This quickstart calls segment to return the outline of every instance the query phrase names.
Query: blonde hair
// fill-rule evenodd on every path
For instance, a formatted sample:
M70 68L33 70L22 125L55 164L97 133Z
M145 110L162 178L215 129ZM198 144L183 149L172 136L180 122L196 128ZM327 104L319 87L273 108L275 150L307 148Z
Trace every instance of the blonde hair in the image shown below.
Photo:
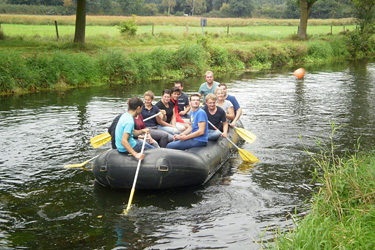
M144 93L144 97L149 96L153 101L154 99L154 93L153 92L149 90L150 91L147 91Z
M207 100L212 100L216 101L217 100L216 95L215 95L211 93L207 94L207 96L205 98L205 102L209 101Z
M214 73L211 71L206 71L205 75L207 78L207 75L211 75L214 76Z

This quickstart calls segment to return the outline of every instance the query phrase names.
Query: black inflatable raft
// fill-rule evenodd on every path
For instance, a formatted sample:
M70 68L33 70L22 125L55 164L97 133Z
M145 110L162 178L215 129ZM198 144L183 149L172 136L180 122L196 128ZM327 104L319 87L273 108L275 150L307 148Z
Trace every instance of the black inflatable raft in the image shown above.
M189 149L184 151L171 149L159 148L144 151L146 157L142 160L136 185L136 189L146 189L150 190L186 187L203 184L209 180L214 174L229 158L233 150L236 151L235 147L226 139L221 137L216 141L209 141L206 147L198 147ZM93 167L93 171L96 181L100 184L107 187L119 189L132 187L138 162L133 156L119 153L117 150L110 150L99 156L95 161ZM229 128L228 138L237 144L243 141L233 128ZM238 122L239 128L243 125Z

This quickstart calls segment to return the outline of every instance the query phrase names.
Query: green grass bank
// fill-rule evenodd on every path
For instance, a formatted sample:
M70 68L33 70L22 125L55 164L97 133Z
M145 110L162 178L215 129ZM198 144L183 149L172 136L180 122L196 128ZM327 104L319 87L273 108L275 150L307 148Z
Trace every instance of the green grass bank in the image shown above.
M275 242L268 245L273 249L375 249L375 151L346 154L342 157L335 156L333 146L322 146L322 150L319 156L313 156L316 167L314 174L321 186L318 192L316 192L311 200L311 212L304 218L295 220L296 228L280 232L276 232L276 238ZM359 152L359 145L356 151Z
M72 35L64 35L58 39L33 32L22 35L9 36L4 32L0 32L0 48L5 52L0 54L0 91L2 95L6 94L21 93L50 89L109 84L131 84L159 79L168 79L172 81L191 76L203 75L206 70L212 70L217 75L233 71L272 69L282 67L302 67L306 64L326 63L360 58L373 57L375 53L375 43L372 39L364 45L360 43L356 45L356 37L347 32L343 32L332 35L312 35L308 41L300 41L293 35L276 36L267 34L250 34L238 31L230 34L213 32L202 35L198 33L184 34L177 33L139 34L132 36L93 34L87 36L86 45L72 44Z

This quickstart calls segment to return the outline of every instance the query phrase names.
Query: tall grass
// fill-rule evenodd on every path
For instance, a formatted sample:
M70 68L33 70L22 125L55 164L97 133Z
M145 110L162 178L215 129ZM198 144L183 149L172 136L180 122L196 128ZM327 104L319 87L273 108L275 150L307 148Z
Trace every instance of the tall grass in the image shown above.
M301 220L296 220L296 228L289 232L279 232L276 242L273 244L273 248L278 249L375 249L375 152L349 153L341 157L335 154L336 148L333 141L333 136L338 127L332 122L332 135L327 143L317 141L321 151L318 156L313 156L316 167L314 174L321 186L320 191L313 196L311 212L307 216ZM359 152L359 145L356 151Z
M82 53L76 54L68 54L57 51L50 54L35 54L28 57L16 52L5 52L0 54L0 91L5 92L34 91L40 89L52 88L63 85L65 86L76 86L96 82L97 78L95 61L94 63L88 55Z
M208 26L219 27L226 27L227 25L240 27L249 26L299 26L299 19L277 19L255 18L208 18ZM40 15L16 15L0 14L0 23L13 24L42 25L53 24L56 19L60 25L75 25L75 15L66 16ZM200 26L200 21L201 17L196 16L192 17L190 16L186 17L168 16L137 16L136 19L138 25L163 25L186 26L186 25L198 27ZM88 15L86 19L87 25L108 26L120 25L121 22L131 20L132 16L92 16ZM338 26L349 25L355 25L355 18L345 18L343 19L309 19L309 26L334 25Z
M38 38L26 41L7 38L1 43L6 52L0 54L0 92L9 93L21 91L33 91L41 89L59 87L72 87L97 84L128 84L155 79L169 79L176 80L190 76L201 75L207 70L211 70L218 74L232 71L248 69L270 69L274 67L291 66L308 62L332 61L349 59L349 54L343 52L348 51L344 36L330 36L322 40L313 40L305 42L286 40L284 42L258 41L251 43L246 42L247 36L240 36L236 41L238 46L225 46L227 39L216 34L208 34L204 36L187 36L178 44L174 45L174 38L170 36L154 37L150 35L136 38L132 41L124 39L122 47L117 44L111 48L107 48L89 43L84 46L65 41L54 42L50 41L43 42ZM151 50L140 42L145 44L158 43L154 41L161 41L166 45L162 47L150 46ZM27 47L35 48L28 51ZM173 45L168 46L169 40ZM240 45L243 38L244 45Z

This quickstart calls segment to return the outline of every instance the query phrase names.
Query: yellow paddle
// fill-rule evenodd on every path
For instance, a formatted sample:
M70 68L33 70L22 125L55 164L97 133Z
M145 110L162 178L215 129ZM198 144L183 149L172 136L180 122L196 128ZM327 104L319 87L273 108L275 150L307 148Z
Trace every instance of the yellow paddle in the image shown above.
M101 155L102 153L98 155L97 155L94 157L82 163L74 164L70 164L63 167L66 168L83 168L83 169L88 171L88 169L84 167L87 163L95 159ZM111 149L104 151L103 153L108 151Z
M248 131L243 128L241 128L235 127L236 131L241 138L245 140L245 141L249 143L253 143L256 139L256 135L255 135L249 131Z
M123 214L127 215L131 207L132 202L135 190L135 188L137 180L140 167L141 163L141 160L139 160L138 163L134 179L133 184L130 195L127 207L122 213ZM143 153L147 136L147 133L145 133L145 134L142 146L141 153L142 155Z
M110 140L111 142L111 135L107 132L108 133L104 133L94 137L90 139L90 141L93 147L96 148L97 148L109 142Z
M91 145L95 148L97 148L111 141L111 135L107 132L94 137L90 139ZM144 122L153 118L160 114L161 112L158 113L143 120Z
M225 137L232 145L236 147L239 152L240 155L244 161L249 162L257 162L260 160L253 155L249 152L245 150L240 148L229 139L230 138ZM209 120L208 122L214 129L219 131L222 135L222 132L215 127Z

